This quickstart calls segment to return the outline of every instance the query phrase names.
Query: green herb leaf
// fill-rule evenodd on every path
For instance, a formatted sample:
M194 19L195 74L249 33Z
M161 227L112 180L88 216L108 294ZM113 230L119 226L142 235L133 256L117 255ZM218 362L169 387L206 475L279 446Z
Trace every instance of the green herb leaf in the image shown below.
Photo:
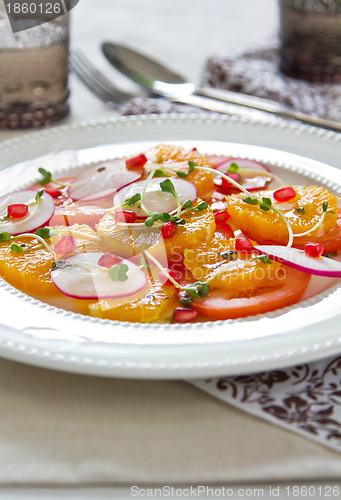
M208 204L204 201L200 203L195 207L195 211L200 211L204 210L208 208Z
M114 281L118 281L123 282L128 280L128 278L127 273L129 269L128 265L124 264L117 264L119 265L115 265L108 270L109 275L112 280Z
M241 200L248 204L254 205L258 205L259 204L259 200L255 198L249 197L249 196L242 199L244 200Z
M43 195L45 191L46 190L42 189L38 191L37 192L35 198L36 202L38 202L41 198Z
M186 200L182 205L182 207L191 208L192 208L193 205L191 200L189 199L190 200Z
M267 204L263 204L263 203L259 205L262 210L265 211L269 211L270 209L270 208Z
M140 193L136 193L136 194L129 198L124 201L123 205L134 206L137 202L141 200L141 195Z
M258 260L257 259L264 263L269 264L273 263L272 262L268 255L263 254L263 255L256 256L252 259L254 260Z
M178 197L173 184L171 180L170 179L166 179L166 180L160 183L160 185L162 192L169 193L173 195L176 199Z
M150 217L155 221L157 221L161 219L161 214L159 213L153 213Z
M152 227L155 221L154 220L151 216L149 217L145 220L145 225L148 227Z
M328 206L328 201L327 203L326 201L322 203L322 208L324 213L327 212Z
M101 172L105 170L107 168L104 166L100 167L97 169L97 172Z
M9 232L2 232L4 233L0 233L0 242L3 242L10 241L12 237Z
M178 176L182 178L186 178L190 173L194 171L194 170L197 165L194 161L190 160L188 162L189 167L186 174L186 172L178 171L176 171L176 173Z
M156 169L153 175L153 179L155 177L162 177L166 175L164 171L160 169Z
M262 200L262 204L266 205L270 207L271 207L272 203L271 199L269 198L263 197Z
M48 171L43 168L39 168L38 170L41 175L42 173L43 178L39 181L40 185L44 186L50 182L51 182L52 178L52 173Z
M228 173L237 173L239 169L239 167L237 163L233 162L230 166L228 170Z
M161 221L163 222L167 222L171 220L171 218L170 214L165 212L166 213L162 213L161 216Z
M150 269L150 265L148 263L146 258L144 257L140 257L140 265L147 269Z
M48 227L42 227L44 228L39 228L36 230L36 234L42 238L45 239L49 239L51 236L51 232L57 233L56 232Z
M25 250L25 248L21 246L16 244L12 244L11 247L11 251L17 253L23 253Z

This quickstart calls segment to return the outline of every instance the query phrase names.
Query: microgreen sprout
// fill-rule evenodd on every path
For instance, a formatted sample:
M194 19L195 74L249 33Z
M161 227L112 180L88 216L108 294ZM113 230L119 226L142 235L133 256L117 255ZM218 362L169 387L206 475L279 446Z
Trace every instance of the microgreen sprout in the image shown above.
M164 171L160 169L156 169L154 172L153 178L158 177L162 177L166 176L165 172Z
M69 183L64 183L57 181L54 180L51 172L41 167L38 170L42 177L39 181L39 184L43 186L51 182L62 187L71 186L71 184Z
M267 211L271 210L274 212L282 219L287 227L289 235L289 239L287 245L289 247L291 247L293 243L293 238L294 236L292 228L288 220L283 213L274 206L270 198L262 197L261 201L256 198L252 196L248 196L243 198L243 202L255 206L259 206L260 210Z
M135 205L135 204L141 200L141 194L139 193L137 193L131 197L127 199L126 199L122 205L123 206L128 205L126 206L131 206L131 207Z
M323 213L321 218L320 219L312 228L307 231L302 233L294 234L294 237L297 237L309 235L319 227L323 224L325 217L328 214L335 214L335 211L331 210L328 210L328 201L327 203L326 201L322 203L322 209Z
M190 160L188 162L188 167L189 165L187 172L177 171L176 172L177 176L181 178L187 178L188 175L193 172L197 165L194 161Z
M7 232L2 232L4 233L0 233L0 242L6 242L11 240L12 238L12 236Z
M239 169L239 167L237 163L233 162L232 162L228 170L228 173L237 173Z
M30 248L23 245L18 245L14 243L11 246L11 251L17 253L22 253L28 250Z
M146 269L150 269L150 265L148 263L147 259L144 257L140 257L140 266Z
M123 264L119 264L115 265L108 270L108 273L112 281L118 281L123 282L128 280L127 271L128 273L129 268L127 264L121 263Z
M260 255L258 255L254 257L253 256L253 260L259 260L263 263L267 264L271 264L272 262L268 255L264 254Z

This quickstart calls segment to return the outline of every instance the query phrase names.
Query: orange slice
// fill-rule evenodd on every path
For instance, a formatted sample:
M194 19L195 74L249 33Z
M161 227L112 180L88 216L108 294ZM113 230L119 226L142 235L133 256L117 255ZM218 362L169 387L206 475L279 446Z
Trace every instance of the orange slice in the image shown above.
M293 186L297 196L288 202L282 204L275 202L272 195L273 191L265 191L254 193L254 196L260 200L264 197L270 198L274 206L279 208L287 218L292 227L294 234L305 232L314 227L314 225L320 221L323 214L322 204L327 201L329 210L335 211L335 214L329 213L325 216L323 224L317 229L311 233L312 238L335 227L337 220L337 198L332 194L322 187L312 186L308 187L300 186ZM251 205L242 201L246 194L240 194L234 194L226 197L227 206L227 210L232 217L232 221L236 227L241 229L251 238L257 241L269 241L283 245L287 243L289 238L287 226L282 219L273 210L265 211L258 206Z

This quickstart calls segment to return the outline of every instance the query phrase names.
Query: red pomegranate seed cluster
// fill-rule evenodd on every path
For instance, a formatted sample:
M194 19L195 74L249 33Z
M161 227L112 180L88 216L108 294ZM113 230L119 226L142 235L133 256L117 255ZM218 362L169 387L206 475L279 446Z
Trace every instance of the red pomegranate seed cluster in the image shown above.
M116 222L129 223L133 223L135 222L137 218L137 214L136 213L132 211L127 211L124 210L120 211L116 211L114 217Z
M77 247L77 243L74 237L69 235L64 235L54 247L54 252L58 255L63 255L70 254L74 253Z
M235 250L241 253L243 253L248 254L252 252L254 247L253 247L252 243L248 238L244 237L237 237L235 245Z
M241 178L240 174L236 173L231 173L227 172L226 175L233 180L239 183L240 183ZM221 185L223 187L230 188L235 186L225 178L222 178Z
M29 210L27 205L25 204L12 204L7 207L8 215L14 219L17 219L22 218L28 215Z
M142 154L131 158L130 158L126 160L126 164L127 168L136 168L143 167L147 162L148 161L145 155L143 154Z
M324 247L322 244L318 243L306 243L305 248L304 250L306 255L314 258L318 258L321 257L324 252Z
M197 318L198 314L198 312L194 310L190 309L186 309L179 307L174 310L173 317L174 322L181 323L187 323Z
M45 187L45 192L54 198L54 199L59 197L62 194L60 190L55 188L53 188Z
M216 212L215 211L214 218L215 216L215 221L217 224L223 222L225 223L231 219L231 215L225 210L221 210Z
M291 187L285 187L275 191L273 194L274 199L279 202L284 202L288 201L292 199L296 196L296 194L295 190Z
M179 282L181 278L181 274L179 272L172 270L168 268L165 268L165 270L177 283ZM160 271L159 276L160 281L165 284L170 284L173 283L169 280L167 275L162 271Z
M177 226L175 222L171 221L163 224L161 230L162 237L165 239L170 239L174 237L177 231Z
M122 263L122 259L116 255L112 253L107 253L103 255L99 258L98 265L100 266L109 269L115 265Z

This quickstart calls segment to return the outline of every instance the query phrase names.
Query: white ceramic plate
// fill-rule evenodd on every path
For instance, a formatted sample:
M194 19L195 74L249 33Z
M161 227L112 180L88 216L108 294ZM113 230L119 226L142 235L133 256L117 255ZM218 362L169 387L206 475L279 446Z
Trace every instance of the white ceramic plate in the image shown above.
M341 352L341 287L336 284L326 291L295 306L252 318L184 325L143 325L100 320L64 311L26 296L6 283L0 282L0 354L4 357L44 367L89 374L138 378L194 378L218 375L229 375L276 368L313 360ZM280 121L264 123L218 115L198 114L136 117L59 127L26 135L0 144L0 194L26 186L37 179L38 166L60 173L96 161L137 153L161 142L181 144L187 147L196 147L202 152L246 157L269 163L288 183L301 182L322 184L341 196L341 170L337 170L341 147L341 135L323 130Z

